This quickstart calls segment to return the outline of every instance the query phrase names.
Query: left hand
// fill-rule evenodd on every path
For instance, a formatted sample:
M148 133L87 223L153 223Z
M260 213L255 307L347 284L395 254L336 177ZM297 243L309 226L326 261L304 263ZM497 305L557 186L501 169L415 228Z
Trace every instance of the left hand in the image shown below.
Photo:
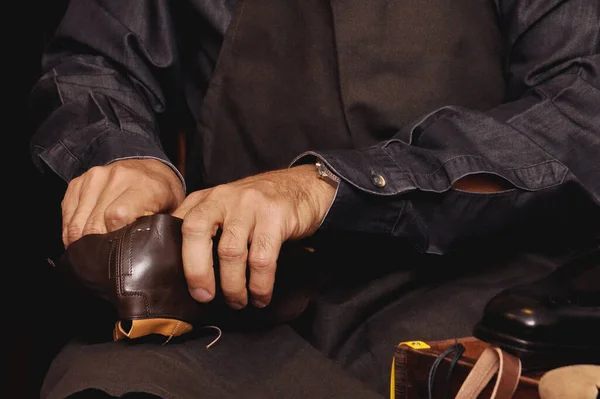
M213 239L220 227L222 232L217 249L219 260L220 281L224 297L232 308L241 309L248 304L248 288L255 306L264 307L270 302L273 290L277 260L283 241L308 237L317 230L335 196L335 188L319 177L314 165L302 165L297 167L269 172L245 178L238 181L191 193L172 214L183 219L182 232L183 236L182 253L185 274L191 295L200 302L208 302L215 297L215 276L213 268ZM250 281L246 284L246 266L250 270Z

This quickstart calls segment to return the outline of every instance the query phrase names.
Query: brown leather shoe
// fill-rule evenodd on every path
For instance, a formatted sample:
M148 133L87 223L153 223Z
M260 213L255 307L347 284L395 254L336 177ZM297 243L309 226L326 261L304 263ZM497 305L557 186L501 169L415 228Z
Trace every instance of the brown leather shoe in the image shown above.
M183 335L196 327L202 327L208 324L228 325L278 323L292 320L303 312L316 288L316 276L311 275L312 253L297 245L287 245L281 251L272 303L264 309L254 308L251 304L241 311L235 311L226 305L217 286L217 297L209 304L202 304L195 301L189 293L183 270L181 251L182 236L181 232L182 220L167 214L157 214L139 218L131 224L111 233L86 235L68 247L57 266L67 279L86 292L107 301L113 306L117 316L114 328L114 339L134 338L154 334L171 337ZM218 266L215 270L218 278Z

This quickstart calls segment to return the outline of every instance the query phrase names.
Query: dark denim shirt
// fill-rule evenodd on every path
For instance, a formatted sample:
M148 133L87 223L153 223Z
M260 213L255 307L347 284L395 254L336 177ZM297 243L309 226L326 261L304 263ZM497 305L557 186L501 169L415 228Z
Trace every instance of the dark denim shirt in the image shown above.
M576 215L573 198L585 198L597 206L600 202L600 3L595 0L495 0L506 46L507 97L504 104L486 113L447 105L402 128L392 139L368 148L301 154L291 165L319 156L341 180L335 200L321 228L326 231L350 231L384 234L407 239L418 248L429 253L445 253L456 243L530 220L533 213L549 219ZM37 129L31 148L34 161L41 169L44 163L67 182L94 166L129 158L156 158L164 161L176 171L160 143L165 118L172 122L187 116L179 110L186 109L194 117L199 111L205 89L218 56L221 40L233 14L233 0L193 0L172 3L165 0L116 1L108 0L78 0L71 3L43 58L43 74L31 93L31 114ZM464 176L482 173L499 176L514 188L491 194L470 193L451 188L452 184ZM112 106L116 101L124 106L116 109Z

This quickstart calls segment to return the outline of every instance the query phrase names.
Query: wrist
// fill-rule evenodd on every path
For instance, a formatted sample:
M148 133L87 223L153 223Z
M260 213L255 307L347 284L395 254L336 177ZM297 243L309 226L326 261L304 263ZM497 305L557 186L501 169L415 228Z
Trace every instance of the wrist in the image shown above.
M339 177L332 173L325 165L320 162L316 162L315 167L317 175L317 180L321 190L323 195L319 196L320 200L319 207L318 227L321 226L329 211L334 201L340 181Z
M159 179L163 182L174 197L177 206L184 200L186 192L185 182L177 169L171 164L164 160L155 158L133 158L117 161L119 162L128 163L137 167L139 167L147 173Z
M312 218L313 222L309 230L309 235L313 234L321 226L327 215L335 199L340 179L321 163L317 161L316 163L302 165L295 167L300 170L307 180L306 184L308 197L311 198Z

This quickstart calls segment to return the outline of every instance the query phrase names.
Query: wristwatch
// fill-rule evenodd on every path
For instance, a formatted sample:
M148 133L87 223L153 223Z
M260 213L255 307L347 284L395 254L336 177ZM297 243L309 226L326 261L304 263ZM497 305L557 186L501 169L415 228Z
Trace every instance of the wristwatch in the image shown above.
M323 162L317 161L315 164L319 178L323 179L333 187L336 188L339 184L340 178L332 172L330 170Z

